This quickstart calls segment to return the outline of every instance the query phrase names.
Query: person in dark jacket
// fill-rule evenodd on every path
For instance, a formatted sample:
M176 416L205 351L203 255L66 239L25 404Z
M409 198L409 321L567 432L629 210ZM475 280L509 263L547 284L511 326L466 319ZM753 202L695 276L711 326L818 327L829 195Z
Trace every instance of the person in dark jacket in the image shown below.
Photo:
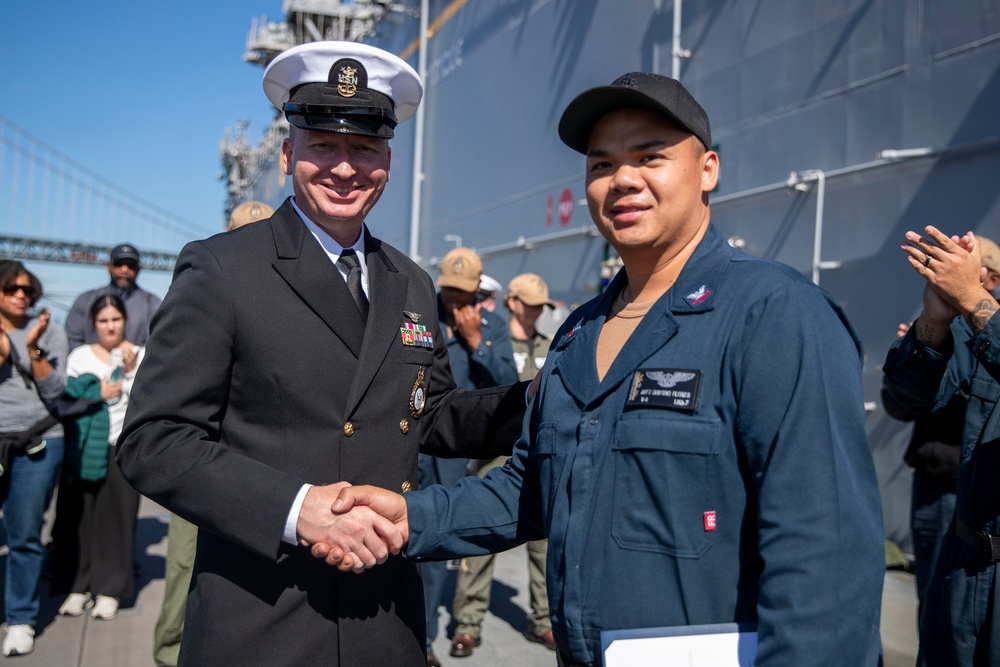
M145 359L138 371L118 451L120 469L137 490L198 527L198 544L179 659L179 665L419 665L426 661L425 612L418 564L399 555L399 531L372 513L358 520L330 513L341 480L404 491L417 486L417 452L469 457L511 449L525 412L526 385L469 391L455 387L436 308L437 298L431 277L405 255L374 236L366 220L388 183L393 129L414 114L423 92L420 78L403 60L377 48L353 42L314 42L283 51L264 72L265 93L292 125L281 154L295 193L270 218L187 245L179 254L170 290L153 320ZM367 564L385 563L383 568L357 576L344 574L312 557L306 545L325 540L367 551Z
M942 408L931 413L916 415L902 407L883 385L882 396L883 406L888 414L896 419L914 423L904 460L913 470L911 497L910 522L918 600L918 618L927 590L943 537L953 518L956 496L956 489L968 395L960 391ZM904 336L910 325L900 323L898 337Z
M141 260L139 251L131 244L119 244L111 250L107 268L110 280L109 284L83 293L74 302L66 319L66 331L71 351L84 344L90 344L99 342L89 319L89 309L98 297L110 294L122 299L130 315L125 338L136 345L144 346L148 338L151 318L161 303L161 298L141 288L136 282L141 269Z
M972 666L1000 664L1000 615L995 608L1000 589L996 566L1000 559L1000 496L997 492L997 480L1000 473L1000 411L996 410L1000 391L1000 319L994 316L1000 305L992 294L1000 285L1000 248L991 240L969 232L961 237L949 237L931 225L921 234L907 231L904 246L910 266L925 280L922 311L905 336L894 342L884 364L886 391L905 409L918 415L938 410L962 393L968 395L953 519L945 533L920 613L918 666Z

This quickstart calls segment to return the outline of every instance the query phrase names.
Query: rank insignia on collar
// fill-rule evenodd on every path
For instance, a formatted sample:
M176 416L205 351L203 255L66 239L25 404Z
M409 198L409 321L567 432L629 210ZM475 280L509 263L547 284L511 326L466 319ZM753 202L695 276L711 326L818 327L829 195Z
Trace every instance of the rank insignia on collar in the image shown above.
M403 310L404 314L414 323L418 323L422 316L422 315L413 311L409 311Z
M423 412L426 402L425 368L420 367L411 392L410 403L410 409L411 415L415 418L419 418Z
M426 330L426 326L409 323L405 323L400 328L402 343L407 346L418 347L428 349L433 349L434 344L431 332Z
M685 297L685 300L692 306L696 306L706 301L713 294L712 290L705 285L702 285L699 289Z

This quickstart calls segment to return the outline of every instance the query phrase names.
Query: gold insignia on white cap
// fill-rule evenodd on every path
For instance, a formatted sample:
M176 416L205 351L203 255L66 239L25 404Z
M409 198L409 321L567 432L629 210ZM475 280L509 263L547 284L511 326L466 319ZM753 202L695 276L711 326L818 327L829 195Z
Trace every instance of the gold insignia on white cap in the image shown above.
M357 92L357 87L358 79L356 70L350 66L345 66L341 68L338 77L338 92L345 97L353 97Z

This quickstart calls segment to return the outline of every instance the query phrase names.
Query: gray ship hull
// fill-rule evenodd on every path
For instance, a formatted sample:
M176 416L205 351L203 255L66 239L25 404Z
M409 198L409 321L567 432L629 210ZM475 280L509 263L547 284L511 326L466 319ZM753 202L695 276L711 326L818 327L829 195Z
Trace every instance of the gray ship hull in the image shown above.
M410 242L415 122L401 126L393 143L392 182L368 223L375 233L400 249L410 249L433 275L438 261L457 241L480 251L487 273L503 283L524 270L543 275L554 298L575 305L598 293L609 277L612 252L594 233L583 199L583 158L560 143L555 130L561 111L578 92L635 69L671 74L676 50L691 52L679 61L679 77L708 111L722 166L720 185L711 197L713 222L738 248L791 265L832 293L854 323L865 344L864 387L870 437L882 486L887 537L908 548L909 471L901 461L910 428L886 416L880 404L881 363L900 322L910 322L919 313L922 282L909 268L899 247L905 231L933 224L954 235L970 230L997 239L1000 234L1000 127L1000 2L950 3L940 0L785 0L770 2L710 0L683 3L678 43L673 40L673 3L659 0L509 0L494 2L430 1L419 231ZM388 13L365 40L417 63L418 20L413 11ZM259 172L255 195L279 202L289 191L274 158ZM412 11L419 2L403 2Z

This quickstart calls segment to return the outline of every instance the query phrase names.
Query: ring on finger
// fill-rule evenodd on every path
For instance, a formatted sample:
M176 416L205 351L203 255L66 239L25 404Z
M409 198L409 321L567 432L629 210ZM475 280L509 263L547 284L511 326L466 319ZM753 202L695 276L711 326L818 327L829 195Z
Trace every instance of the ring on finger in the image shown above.
M925 267L929 267L932 258L929 254L925 254L925 257L922 263Z

